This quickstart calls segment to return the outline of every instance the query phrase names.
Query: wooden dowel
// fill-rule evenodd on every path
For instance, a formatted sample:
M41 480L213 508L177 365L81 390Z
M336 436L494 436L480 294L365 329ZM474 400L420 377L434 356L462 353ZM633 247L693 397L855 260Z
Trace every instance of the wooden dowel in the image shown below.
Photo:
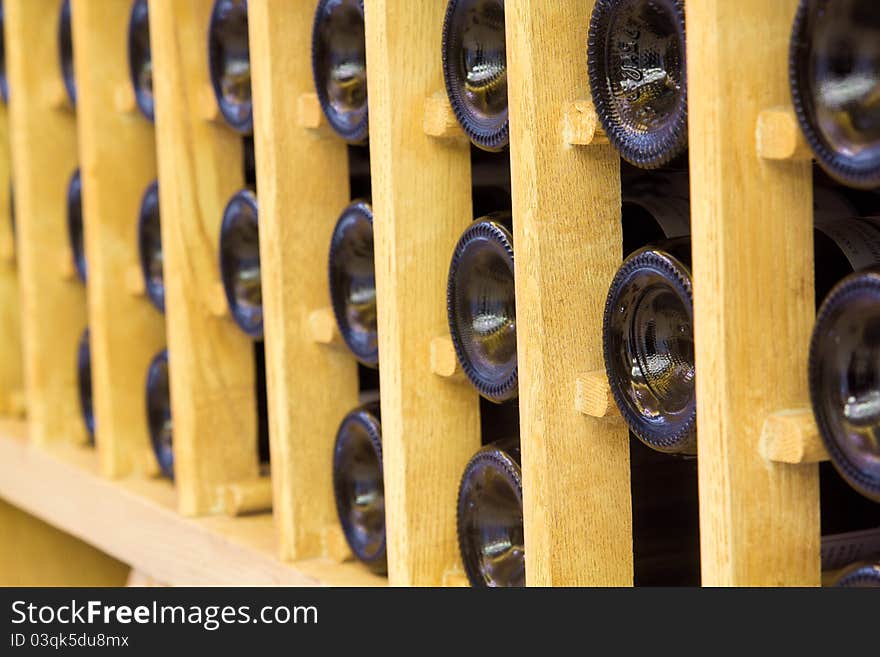
M621 418L621 414L615 403L605 370L596 370L580 375L575 381L575 408L579 412L590 417L616 419Z
M423 130L429 136L440 139L467 141L467 137L460 125L451 106L445 91L439 91L426 98L424 107Z
M260 478L252 480L237 482L224 487L222 494L223 507L226 514L233 517L249 514L271 511L272 507L272 483L270 478Z
M602 129L592 101L585 99L580 99L570 103L564 108L563 136L565 143L571 145L584 146L598 144L608 144L609 140Z
M125 82L117 86L114 90L114 106L117 112L125 114L133 113L137 108L137 103L134 90L130 82Z
M759 450L763 458L772 462L794 464L809 464L825 461L829 458L824 446L811 409L781 410L768 416L763 425L759 443Z
M433 338L430 343L430 367L432 372L438 376L454 380L465 380L465 376L457 357L453 343L450 337L447 335Z
M324 556L337 563L342 563L353 559L353 554L348 544L343 531L340 525L337 523L326 526L322 533L322 543Z
M124 283L127 291L134 296L144 296L146 292L146 285L142 269L139 265L130 265L125 272L125 279Z
M297 100L297 118L299 126L310 130L319 130L330 129L328 124L319 100L317 94L313 92L301 93Z
M220 108L211 83L199 87L196 98L198 105L198 110L199 114L205 121L212 122L216 122L221 119Z
M344 341L339 331L332 308L327 307L316 310L310 313L308 320L310 333L314 342L331 347L340 348L346 348Z
M53 77L46 82L43 92L46 104L53 109L72 109L69 97L68 97L66 88L63 81L60 77Z
M759 157L769 160L787 160L800 161L812 159L812 153L803 135L792 107L788 106L770 108L763 111L758 116L756 135L756 144Z
M66 281L74 281L77 277L77 272L72 253L69 248L62 248L58 256L58 270L62 279Z
M210 313L216 317L221 318L230 316L229 306L225 291L223 284L218 282L213 285L207 297L207 301Z

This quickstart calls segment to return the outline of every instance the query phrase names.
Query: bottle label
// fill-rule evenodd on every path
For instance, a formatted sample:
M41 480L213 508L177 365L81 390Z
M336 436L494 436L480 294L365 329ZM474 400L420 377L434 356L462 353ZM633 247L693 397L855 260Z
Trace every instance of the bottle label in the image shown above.
M668 239L690 235L690 206L687 199L673 196L659 196L646 194L635 197L625 197L623 201L641 206L653 216Z
M857 562L875 558L880 554L880 528L827 536L822 538L821 547L821 564L822 570L836 570Z
M817 221L815 227L828 237L832 239L846 257L855 272L880 263L880 218L868 218L866 219L849 219L830 221Z

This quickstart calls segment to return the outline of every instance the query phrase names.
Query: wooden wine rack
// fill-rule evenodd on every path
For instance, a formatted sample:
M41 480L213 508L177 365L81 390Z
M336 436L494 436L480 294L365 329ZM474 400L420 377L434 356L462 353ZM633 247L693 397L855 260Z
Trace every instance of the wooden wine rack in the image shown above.
M24 362L29 422L0 420L0 496L159 580L172 583L244 583L446 585L463 583L455 536L455 500L460 473L481 442L478 396L461 375L448 334L445 305L446 274L454 244L472 218L469 148L445 98L439 45L446 0L365 0L389 575L379 578L350 560L337 524L329 468L337 426L358 399L356 362L340 343L328 304L327 255L333 224L349 200L346 145L327 128L313 89L309 50L315 1L249 0L274 512L229 519L221 514L226 497L248 508L257 474L254 375L250 341L226 318L217 265L217 246L223 204L243 184L241 139L221 123L208 80L206 33L212 0L150 1L158 130L135 113L126 89L125 32L130 0L73 0L76 68L81 100L77 116L65 106L56 57L57 0L5 0L11 91L10 132L18 216L17 249L24 348L19 357L14 320L4 323L0 408L11 416L23 408L16 362ZM797 0L688 3L690 153L696 336L702 573L704 585L816 585L820 584L818 461L826 458L809 411L805 367L813 313L811 161L789 107L788 42ZM619 160L597 123L589 94L584 39L593 5L591 0L506 0L506 8L527 579L530 585L632 585L633 572L629 442L603 373L600 329L606 291L622 256ZM136 204L159 164L176 468L176 484L151 478L144 464L143 373L164 339L161 316L122 284L135 261ZM70 445L83 441L72 363L76 340L86 323L82 286L63 278L56 263L67 248L63 196L78 154L83 163L98 451ZM5 146L0 141L0 306L14 308L17 302L6 217ZM127 524L123 533L103 515Z

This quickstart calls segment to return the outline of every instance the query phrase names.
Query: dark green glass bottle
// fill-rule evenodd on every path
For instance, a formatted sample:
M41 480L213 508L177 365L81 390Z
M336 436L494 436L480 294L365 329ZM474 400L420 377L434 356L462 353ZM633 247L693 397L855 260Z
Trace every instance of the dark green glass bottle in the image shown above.
M332 129L350 144L362 144L368 139L368 111L365 26L364 17L364 4L362 0L319 0L315 15L312 37L312 64L315 87L321 106Z
M263 335L263 319L257 198L253 191L245 189L234 194L225 208L221 228L219 257L221 278L231 314L237 325L249 336L256 340L261 340Z
M462 369L476 389L488 400L499 403L514 399L518 393L518 379L514 258L511 215L507 213L494 213L478 219L466 229L455 248L449 271L447 291L447 308L450 333Z
M626 161L640 168L653 169L666 165L685 153L688 141L687 79L684 0L596 0L590 23L588 42L588 65L591 94L599 119L608 138Z
M449 0L442 35L442 63L447 94L456 117L473 144L486 151L500 151L507 147L509 140L509 121L504 0Z
M249 50L247 0L215 0L208 29L208 56L210 80L218 103L221 115L229 126L241 134L251 134L253 130L253 112Z
M169 366L167 350L163 350L154 357L148 368L145 387L146 393L146 409L148 428L152 447L162 474L170 479L174 479L173 429L169 381Z
M147 0L134 0L129 20L128 35L128 55L130 76L137 105L142 114L150 121L154 121L153 73L151 51L149 21L149 12Z
M867 189L880 187L880 51L880 4L873 0L800 0L792 32L789 65L792 100L802 129L818 162L832 177L846 185Z
M370 403L353 410L343 419L337 434L333 456L333 484L338 515L346 539L354 555L374 572L384 574L387 570L383 467L380 412L378 403Z
M90 443L95 444L95 419L93 409L90 340L90 333L88 327L83 333L78 343L76 356L77 384L81 412Z
M467 464L459 486L457 513L458 542L465 573L473 587L525 587L525 566L521 459L518 439L508 438L488 445L480 450Z
M373 368L378 366L378 346L376 290L373 237L373 213L369 203L358 199L346 207L339 219L332 235L329 257L329 283L332 305L340 333L349 348L362 365Z

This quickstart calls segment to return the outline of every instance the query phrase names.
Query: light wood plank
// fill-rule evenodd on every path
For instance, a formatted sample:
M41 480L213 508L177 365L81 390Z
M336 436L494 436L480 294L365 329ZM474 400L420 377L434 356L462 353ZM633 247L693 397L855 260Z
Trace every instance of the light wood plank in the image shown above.
M198 91L208 87L207 32L212 0L182 0L173 3L150 0L151 38L157 119L157 138L166 294L168 348L171 362L170 381L174 427L175 474L182 512L186 515L222 511L221 485L257 477L257 427L253 351L251 341L226 317L216 317L211 311L212 291L219 285L218 246L222 214L229 197L244 185L242 138L225 126L204 120L206 98Z
M128 23L132 4L129 0L73 0L75 66L79 98L77 112L82 173L85 238L89 261L89 309L94 413L99 436L97 443L103 472L112 477L124 476L142 465L141 455L149 445L144 390L147 368L153 357L165 346L164 316L143 296L133 296L125 283L132 269L143 282L138 262L137 225L142 196L157 174L153 125L138 112L120 112L116 102L121 90L128 90L133 100L127 52Z
M330 303L327 260L332 232L338 217L350 200L346 144L337 137L309 129L322 125L320 106L309 121L301 121L305 99L314 95L310 53L315 3L256 0L249 4L255 110L257 167L261 209L260 234L267 366L274 503L282 557L290 560L324 555L323 530L337 522L332 483L332 453L337 429L345 414L359 404L356 362L346 349L331 349L313 338L312 316L317 312L328 341L338 334L332 314L320 314Z
M62 586L123 586L130 570L127 565L108 556L84 542L32 516L0 499L0 519L4 540L0 542L0 586L39 587Z
M445 296L449 259L459 236L472 219L469 152L463 141L434 139L424 133L425 99L443 87L439 47L446 0L399 2L395 0L366 0L366 19L371 153L378 309L383 447L388 544L389 582L394 585L442 585L444 573L459 566L455 526L455 503L458 481L466 463L479 447L480 433L478 398L472 388L448 382L430 371L429 340L448 331Z
M12 169L11 162L8 107L0 102L0 415L11 415L16 413L16 398L23 398L24 386L21 335L21 309L19 297L19 284L15 248L15 241L11 223L10 198Z
M0 498L115 557L156 580L172 585L233 586L237 585L352 586L383 586L387 581L355 563L338 564L326 559L313 559L286 565L277 559L272 517L269 513L232 519L221 515L192 519L178 514L172 483L162 479L150 480L138 477L112 481L99 476L97 456L94 451L70 445L58 445L49 450L35 449L27 444L24 424L0 420Z
M810 162L777 162L762 160L756 152L755 127L762 110L785 104L788 98L788 44L797 0L761 1L704 0L688 4L688 38L694 294L696 343L702 571L703 585L816 585L820 584L818 474L816 465L772 464L762 459L757 446L765 417L778 409L808 407L806 361L814 310L812 204Z
M86 430L81 418L76 369L76 346L87 322L84 286L75 278L64 279L54 264L59 257L72 264L66 217L66 196L68 183L78 164L76 119L66 102L58 102L58 89L64 99L57 43L59 2L55 0L6 0L5 6L7 72L10 85L10 130L14 178L16 182L17 244L24 368L32 440L42 445L59 439L82 444L86 438Z
M610 145L568 148L561 128L566 110L575 99L589 98L584 36L594 2L581 0L508 0L505 5L508 53L512 183L515 238L520 405L527 581L531 585L632 585L633 573L629 446L626 427L580 414L573 403L578 375L603 368L601 326L606 292L622 257L619 160Z

